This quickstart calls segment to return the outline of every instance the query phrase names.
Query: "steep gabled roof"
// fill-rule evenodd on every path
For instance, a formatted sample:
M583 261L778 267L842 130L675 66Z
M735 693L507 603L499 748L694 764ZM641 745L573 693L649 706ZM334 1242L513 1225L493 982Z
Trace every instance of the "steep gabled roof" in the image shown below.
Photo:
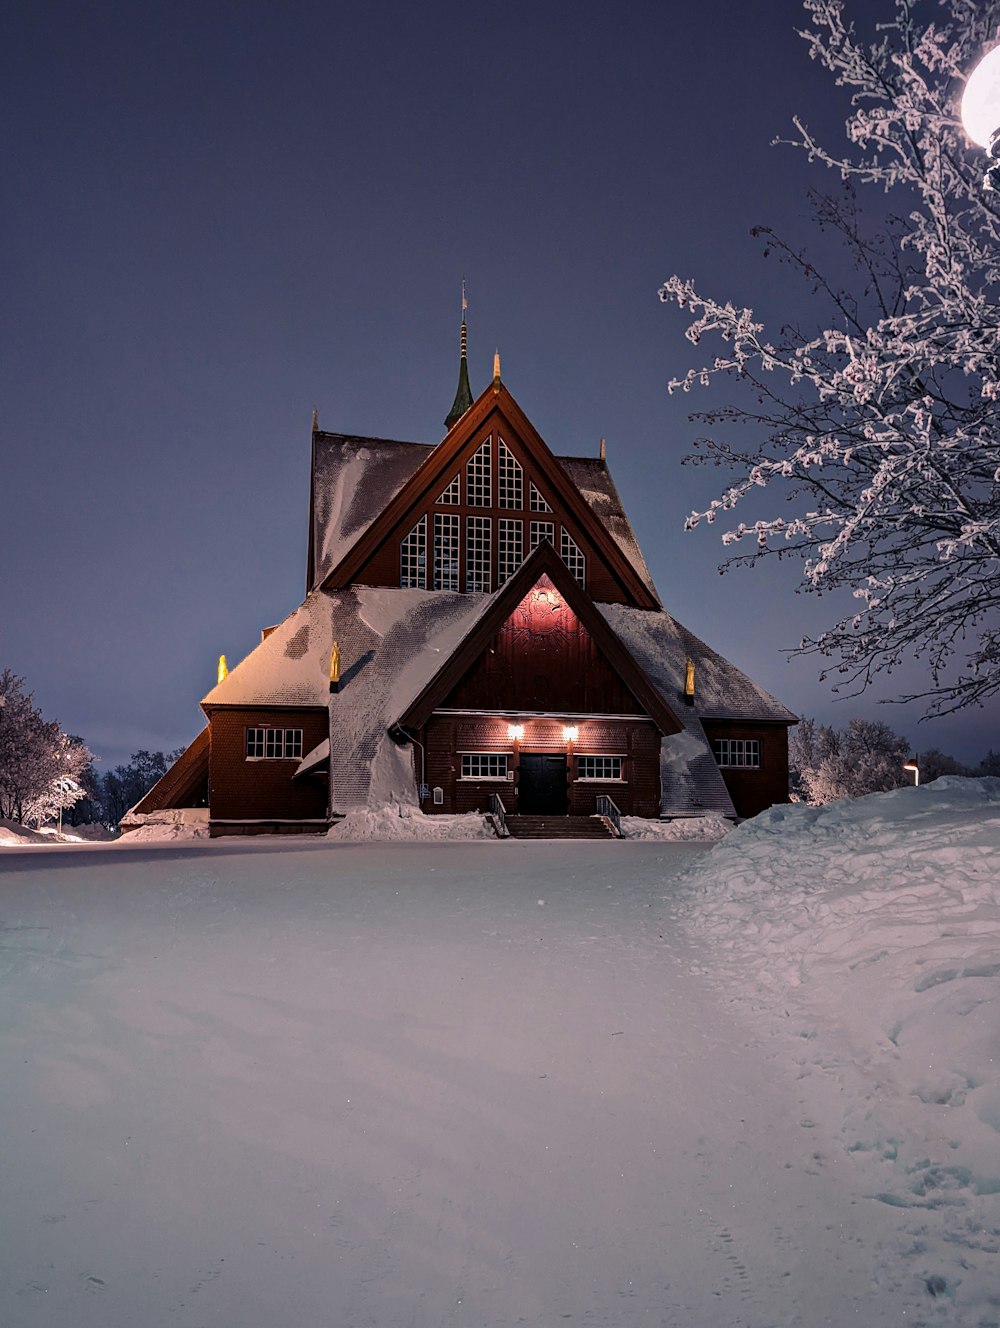
M209 772L210 730L207 724L166 772L130 811L128 815L143 814L155 811L193 806L207 793Z
M201 703L206 712L217 706L304 706L325 707L328 701L330 650L334 639L333 606L329 596L319 591L312 594L291 614L275 628L203 698Z
M461 417L438 446L433 449L341 557L322 578L323 589L340 589L354 582L380 547L408 517L446 482L461 453L474 434L495 416L499 430L506 426L521 439L559 502L585 533L604 560L614 578L635 605L651 609L661 607L646 570L639 571L597 516L505 387L495 381Z
M598 609L613 631L625 644L655 685L669 701L682 705L685 662L689 658L695 663L695 697L693 710L700 719L723 719L788 724L798 722L795 715L733 664L713 650L666 612L646 613L623 605L601 604Z
M653 594L657 594L653 580L604 457L578 457L558 456L557 461L577 488L602 526L611 536Z
M313 435L313 451L307 592L321 582L433 451L432 445L318 431ZM604 459L558 456L556 461L578 488L596 516L654 595L655 587L607 465Z
M487 598L457 592L358 586L330 593L341 651L342 668L339 692L329 696L331 744L330 765L330 806L337 812L395 798L414 798L412 752L397 746L388 734L398 718L490 604Z
M608 626L591 599L580 587L550 544L542 542L500 590L490 597L487 609L478 618L458 648L454 650L398 719L401 727L422 726L439 703L461 680L468 669L487 647L502 625L526 595L543 577L547 577L588 631L598 649L607 658L644 710L665 734L681 731L682 724L623 643Z
M309 555L307 574L307 592L321 583L413 475L434 448L427 444L315 431L312 440L312 484L310 508Z

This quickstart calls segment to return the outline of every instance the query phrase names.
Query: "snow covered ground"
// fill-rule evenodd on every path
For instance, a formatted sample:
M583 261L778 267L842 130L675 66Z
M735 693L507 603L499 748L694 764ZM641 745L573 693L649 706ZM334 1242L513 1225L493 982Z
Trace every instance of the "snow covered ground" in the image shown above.
M252 1328L552 1324L705 1326L996 1325L1000 1320L1000 1117L997 1111L1000 959L1000 781L951 781L820 810L786 807L739 828L719 843L399 843L182 841L5 850L0 857L0 1116L6 1128L0 1175L0 1324L85 1328L242 1325Z

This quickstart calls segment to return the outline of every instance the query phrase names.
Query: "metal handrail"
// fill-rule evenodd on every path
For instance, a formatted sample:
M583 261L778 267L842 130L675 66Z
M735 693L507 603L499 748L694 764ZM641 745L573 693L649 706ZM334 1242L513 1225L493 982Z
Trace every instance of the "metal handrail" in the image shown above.
M499 837L510 837L506 822L507 812L500 795L494 792L489 795L490 814L495 818Z
M597 814L607 819L612 826L618 838L625 837L621 827L621 811L608 795L598 795L596 799L596 808Z

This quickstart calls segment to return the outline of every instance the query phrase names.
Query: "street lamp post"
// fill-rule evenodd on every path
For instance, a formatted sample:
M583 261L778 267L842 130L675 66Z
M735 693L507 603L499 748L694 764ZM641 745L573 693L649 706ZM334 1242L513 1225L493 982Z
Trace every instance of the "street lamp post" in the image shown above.
M914 778L914 787L919 786L920 779L919 770L918 758L915 753L913 757L902 765L903 770L913 774Z

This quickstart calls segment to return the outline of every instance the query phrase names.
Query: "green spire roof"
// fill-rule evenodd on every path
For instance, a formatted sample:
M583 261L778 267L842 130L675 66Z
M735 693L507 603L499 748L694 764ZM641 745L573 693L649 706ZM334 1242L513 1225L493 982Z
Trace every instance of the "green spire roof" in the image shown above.
M453 403L450 411L444 422L446 428L450 430L453 426L471 406L473 401L469 380L467 364L467 331L465 317L463 312L460 335L460 364L458 385Z

